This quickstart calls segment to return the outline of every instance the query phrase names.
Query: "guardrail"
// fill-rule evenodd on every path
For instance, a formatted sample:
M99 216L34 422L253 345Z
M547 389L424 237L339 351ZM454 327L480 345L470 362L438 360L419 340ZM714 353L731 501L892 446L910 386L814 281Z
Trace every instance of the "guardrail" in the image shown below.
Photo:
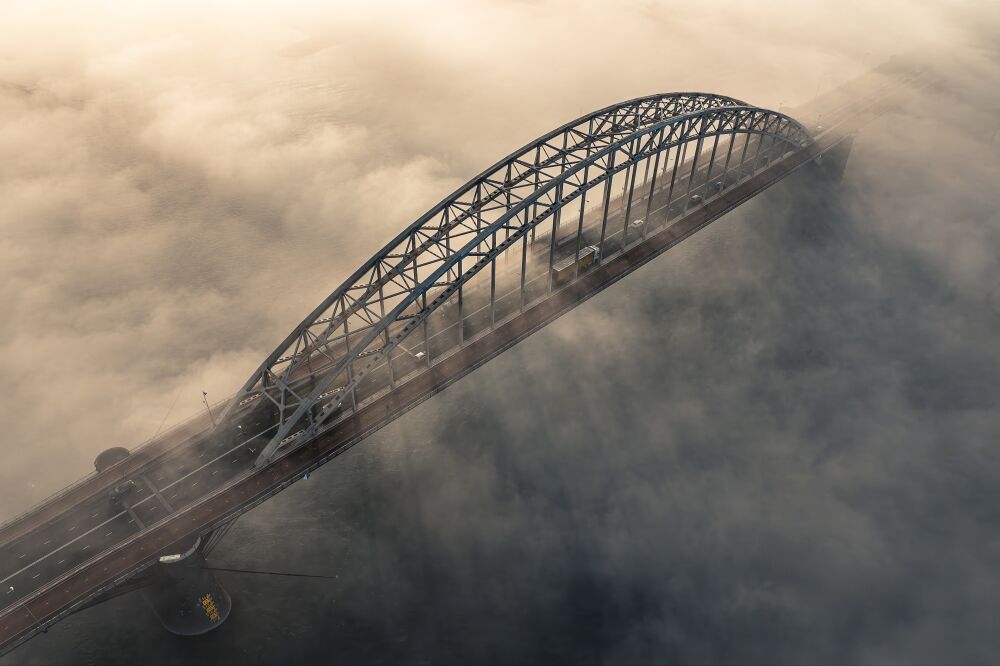
M29 507L24 511L0 523L0 531L21 520L33 513L55 502L99 475L98 471L94 470ZM158 432L145 440L129 449L130 455L179 431L205 416L204 412L198 412L180 421L175 423L165 430ZM231 397L212 404L210 408L215 410L224 406L233 398ZM122 460L107 469L113 469L125 460Z
M156 522L104 551L97 553L89 559L57 577L44 586L34 591L16 603L0 612L0 618L22 607L34 616L28 604L38 598L45 590L50 589L77 572L93 564L113 552L120 551L164 524L199 508L259 471L253 467L237 475L212 491L176 512L165 516ZM165 432L154 436L134 447L131 451L137 451L205 417L201 412L172 426ZM250 501L235 509L235 516L228 513L213 525L217 526L226 521L230 521L253 506L273 495L277 490L266 489L255 494ZM843 106L837 111L854 108L856 113L876 106L892 88L902 88L906 84L879 89L879 94L858 103ZM58 613L36 620L37 625L4 648L10 648L58 621L64 613ZM17 518L4 522L4 526L50 503L97 474L93 473L56 493ZM753 173L759 173L786 159L787 153L773 163L756 169ZM282 458L294 451L296 447L289 447L278 458ZM324 433L336 424L331 423L319 432ZM839 119L833 127L843 124L848 119ZM285 480L278 489L279 490L293 481ZM211 405L215 407L225 404L228 399ZM145 563L140 562L135 568L141 568ZM923 77L918 75L912 78L918 80ZM98 588L94 593L99 593L102 588ZM125 577L121 575L115 582Z
M872 106L890 93L917 82L929 73L925 70L916 70L899 82L886 83L869 92L864 100L853 100L827 112L827 117L834 118L853 108L855 112ZM19 514L0 523L0 531L58 500L98 476L97 471L93 471L57 491ZM130 453L134 453L177 432L183 428L204 417L204 413L199 411L129 449ZM230 402L234 395L210 405L212 409L222 408ZM842 124L843 120L834 120L832 124L820 133L825 133ZM925 86L930 81L924 81ZM116 463L110 469L121 463Z

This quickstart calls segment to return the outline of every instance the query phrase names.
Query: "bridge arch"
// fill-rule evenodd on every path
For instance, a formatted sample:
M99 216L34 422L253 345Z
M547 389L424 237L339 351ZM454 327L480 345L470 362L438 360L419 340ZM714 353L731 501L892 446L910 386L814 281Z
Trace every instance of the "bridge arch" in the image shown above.
M390 274L424 228L443 218L452 224L472 215L475 208L481 212L488 204L505 193L494 185L500 178L518 188L532 185L532 166L544 168L552 165L566 149L574 150L600 138L633 132L652 123L701 109L728 106L746 106L745 102L727 96L698 92L672 92L641 97L605 107L565 124L515 151L492 165L448 196L406 228L364 264L310 313L303 321L262 363L241 389L235 400L229 404L220 420L225 421L228 414L252 393L253 386L266 377L268 370L281 365L283 360L297 357L300 351L295 346L300 329L310 321L315 326L324 323L326 313L347 313L358 300L356 292L371 290L371 272Z
M574 279L584 270L647 236L654 201L666 194L666 221L677 206L698 205L756 171L759 164L806 146L812 139L799 123L783 114L743 104L731 98L697 93L675 93L633 100L601 110L547 134L483 172L415 222L361 268L305 319L261 365L226 408L220 425L244 410L263 407L274 412L273 432L256 463L267 464L282 444L306 440L346 406L356 410L363 381L381 367L389 390L400 380L394 365L413 372L432 365L431 341L430 316L457 295L457 346L462 347L466 323L461 300L475 277L489 267L489 329L496 325L498 264L520 247L519 309L533 298L529 283L529 245L532 249L530 282L543 294L552 293L565 273ZM643 218L630 216L639 166L645 165L642 187L649 181L648 193L638 196L647 209ZM587 194L596 187L602 189L599 239L594 214L586 232ZM579 199L579 222L559 241L562 212ZM624 176L621 212L610 215L611 197L618 176ZM422 327L422 349L414 353L401 343ZM621 231L608 232L609 217L621 225ZM715 166L722 167L722 181L711 181ZM557 257L570 269L555 269ZM669 186L665 178L672 163ZM485 296L485 287L473 292Z

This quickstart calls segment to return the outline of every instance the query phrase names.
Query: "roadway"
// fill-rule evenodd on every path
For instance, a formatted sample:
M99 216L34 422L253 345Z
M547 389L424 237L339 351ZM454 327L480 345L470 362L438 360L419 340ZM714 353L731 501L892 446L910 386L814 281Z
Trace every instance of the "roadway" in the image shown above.
M130 493L117 505L111 502L106 492L90 496L33 531L22 534L0 546L0 588L4 606L10 605L62 574L73 569L110 545L122 541L200 498L210 490L225 484L250 467L272 426L251 437L229 437L208 437L206 432L197 433L183 446L177 447L139 469L127 474L122 469L112 480L119 481L129 478L136 482L136 490ZM447 308L430 321L426 357L419 358L421 340L411 341L404 348L404 357L393 361L397 376L405 377L458 347L458 309ZM608 227L617 229L606 236L605 256L620 250L624 224L624 199L610 202L616 212L608 215ZM471 339L488 329L491 322L489 305L464 313L465 339ZM387 388L388 381L378 382L389 373L378 372L387 365L382 361L367 381L362 402ZM583 223L583 245L599 242L601 219L597 209ZM519 294L519 270L510 269L497 278L505 289L496 300ZM690 160L679 168L686 174L676 180L673 213L679 208L678 199L686 194ZM661 223L665 219L667 186L657 187L653 213ZM549 240L546 235L536 237L530 248L537 261L547 260ZM490 288L481 282L465 289L467 297L473 300ZM647 195L645 191L632 200L634 210L644 210ZM548 282L546 270L533 279L534 283ZM696 181L707 174L707 164L696 171ZM692 194L705 191L703 182L692 188ZM456 332L449 341L447 333Z
M776 161L739 183L727 181L721 191L706 191L718 178L707 179L707 163L696 171L690 192L706 198L688 211L687 162L679 168L674 197L667 202L668 183L659 182L646 217L646 188L638 189L631 206L647 221L635 238L627 238L622 197L611 200L604 243L604 261L557 291L542 290L520 310L520 285L511 289L509 273L520 277L520 265L498 273L496 295L490 307L489 281L466 289L469 302L487 303L464 313L460 324L456 308L445 308L428 323L426 344L422 336L393 358L393 372L373 372L364 394L320 436L289 452L269 466L256 471L251 464L273 428L264 410L250 408L239 426L209 438L195 425L179 442L155 443L156 455L139 456L95 477L85 497L59 512L43 509L38 520L20 520L13 530L0 527L0 609L0 651L135 573L191 534L204 534L232 519L320 465L566 311L835 145L842 133L825 132L812 147ZM601 208L584 213L580 246L600 243ZM119 506L110 501L106 490L125 477L135 480L138 486ZM529 246L536 262L547 261L549 239L540 233ZM517 293L518 307L497 318L496 304ZM574 255L576 242L564 248L557 260ZM550 274L547 268L532 279L547 283ZM453 330L456 344L444 343ZM856 109L848 109L844 117L858 116ZM458 345L460 325L464 346ZM827 115L831 127L838 120ZM717 159L712 170L721 168Z

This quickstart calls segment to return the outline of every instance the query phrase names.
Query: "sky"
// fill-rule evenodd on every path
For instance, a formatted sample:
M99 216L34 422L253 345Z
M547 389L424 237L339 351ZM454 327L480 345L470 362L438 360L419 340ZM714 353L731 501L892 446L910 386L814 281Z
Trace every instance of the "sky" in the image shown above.
M0 376L9 396L0 448L0 517L13 515L90 470L94 456L108 446L132 446L200 409L201 391L226 397L307 312L395 233L488 164L563 122L618 100L671 89L716 91L769 108L791 108L901 52L917 51L936 59L947 82L875 122L858 137L843 184L833 188L798 176L740 209L416 410L316 476L326 486L294 487L240 521L237 542L218 556L248 566L318 566L325 547L356 567L358 583L324 591L358 605L311 602L351 661L535 661L838 662L991 661L1000 649L991 626L998 608L995 417L1000 383L1000 273L997 12L976 2L729 2L711 3L600 2L130 4L8 3L0 11L0 194ZM229 580L261 618L290 607L287 587L268 601L244 581ZM37 662L58 660L90 618L69 620ZM231 620L242 631L279 640L247 613ZM320 662L328 644L312 639L290 654ZM394 643L380 612L412 631ZM219 638L198 648L205 659L233 646ZM278 661L284 653L269 643L249 660ZM436 614L417 620L411 610L431 597ZM352 505L358 484L373 488L366 507ZM309 535L292 554L276 554L296 533ZM182 648L166 643L164 654L180 662Z

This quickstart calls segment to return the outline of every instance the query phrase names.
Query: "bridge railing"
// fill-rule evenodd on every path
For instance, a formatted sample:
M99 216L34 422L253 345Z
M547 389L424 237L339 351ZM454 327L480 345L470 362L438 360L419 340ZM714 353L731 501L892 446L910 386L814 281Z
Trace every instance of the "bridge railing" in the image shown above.
M36 503L21 513L0 522L0 531L66 496L95 478L99 475L96 471L92 471ZM868 99L859 101L854 100L827 112L827 117L834 118L841 115L846 111L871 104L873 99L881 98L893 89L898 89L912 83L914 79L920 79L922 72L918 70L913 72L900 83L893 81L878 86L867 95ZM130 448L130 453L134 454L155 443L169 438L184 429L189 428L199 420L207 420L206 414L199 411ZM231 397L210 405L216 415L233 402ZM423 370L423 367L418 367L396 379L395 383L399 383L404 379ZM332 420L331 425L347 417L352 410L344 409L342 413ZM460 347L459 345L441 355L436 356L435 360L442 360ZM835 120L825 131L832 129L837 124ZM451 326L460 328L464 324L459 322ZM494 326L506 319L502 317ZM365 401L369 400L374 396L368 396ZM164 452L171 450L169 446ZM380 395L382 390L375 393ZM181 439L177 444L183 443Z

